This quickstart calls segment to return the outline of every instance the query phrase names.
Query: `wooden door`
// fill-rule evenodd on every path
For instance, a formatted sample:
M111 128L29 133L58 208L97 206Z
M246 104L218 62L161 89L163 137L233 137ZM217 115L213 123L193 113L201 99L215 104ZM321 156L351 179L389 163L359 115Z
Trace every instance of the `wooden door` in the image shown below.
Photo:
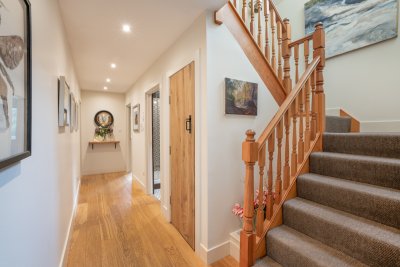
M195 85L194 61L170 77L170 164L171 186L171 221L174 226L193 249L195 245L195 193L194 174L195 164L194 160L195 144L195 131L194 127L195 123L194 104L194 83Z

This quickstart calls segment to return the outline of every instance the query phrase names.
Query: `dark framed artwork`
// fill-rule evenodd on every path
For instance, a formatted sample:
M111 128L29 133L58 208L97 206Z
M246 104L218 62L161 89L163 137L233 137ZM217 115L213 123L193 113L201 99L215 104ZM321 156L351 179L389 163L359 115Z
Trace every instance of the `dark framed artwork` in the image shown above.
M58 126L61 127L69 126L70 124L70 91L69 86L66 82L66 80L64 76L60 76L59 78L58 85Z
M95 124L100 127L105 127L107 128L111 126L114 122L114 118L112 114L108 111L104 110L100 110L102 111L97 112L94 118Z
M138 132L140 131L140 104L136 104L132 109L133 115L132 117L133 121L133 131Z
M31 55L31 12L29 0L1 0L0 5L0 170L14 164L31 155Z
M248 115L257 116L258 85L259 84L243 81L237 80L229 78L225 78L225 114Z

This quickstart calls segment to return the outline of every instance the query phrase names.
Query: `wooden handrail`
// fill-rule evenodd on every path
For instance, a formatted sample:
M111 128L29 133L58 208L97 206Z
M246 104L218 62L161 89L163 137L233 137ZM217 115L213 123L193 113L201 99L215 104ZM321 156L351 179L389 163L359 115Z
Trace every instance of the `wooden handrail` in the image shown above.
M309 41L313 39L313 34L308 34L310 35L307 35L295 41L294 41L289 44L289 48L292 48L296 46L297 45L303 44L305 41Z
M320 62L320 56L314 58L307 68L302 76L299 81L291 92L287 97L280 107L278 111L274 116L270 122L259 137L257 141L261 150L263 144L265 144L272 132L280 121L282 117L288 110L290 106L296 98L301 90L305 85L307 81L315 70Z

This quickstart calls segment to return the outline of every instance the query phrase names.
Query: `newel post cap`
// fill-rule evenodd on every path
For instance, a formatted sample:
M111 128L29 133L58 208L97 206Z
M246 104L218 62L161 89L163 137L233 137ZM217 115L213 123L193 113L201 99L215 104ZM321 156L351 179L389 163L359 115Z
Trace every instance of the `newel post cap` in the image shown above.
M242 159L247 163L254 163L257 161L258 157L258 143L254 140L255 133L253 130L249 130L247 131L246 132L246 139L242 144Z

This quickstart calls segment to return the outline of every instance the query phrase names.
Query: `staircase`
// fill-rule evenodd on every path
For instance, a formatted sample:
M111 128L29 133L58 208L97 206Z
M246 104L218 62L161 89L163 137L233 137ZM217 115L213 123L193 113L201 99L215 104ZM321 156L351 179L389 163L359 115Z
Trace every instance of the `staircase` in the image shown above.
M325 62L325 32L322 24L316 24L314 33L294 41L291 40L291 26L288 19L282 19L272 0L231 0L215 13L215 22L228 28L239 44L279 106L278 111L256 140L254 131L248 130L242 146L242 157L246 169L244 189L243 226L240 236L240 267L257 266L400 266L400 135L359 133L360 123L340 109L340 117L325 116L324 72ZM255 188L260 192L255 200Z
M310 172L299 176L297 180L297 197L285 202L283 206L283 225L270 230L267 235L267 256L257 262L255 266L391 266L400 266L400 135L388 134L356 133L348 133L350 129L350 122L349 118L327 117L326 128L330 131L323 135L323 152L312 153L310 160Z

